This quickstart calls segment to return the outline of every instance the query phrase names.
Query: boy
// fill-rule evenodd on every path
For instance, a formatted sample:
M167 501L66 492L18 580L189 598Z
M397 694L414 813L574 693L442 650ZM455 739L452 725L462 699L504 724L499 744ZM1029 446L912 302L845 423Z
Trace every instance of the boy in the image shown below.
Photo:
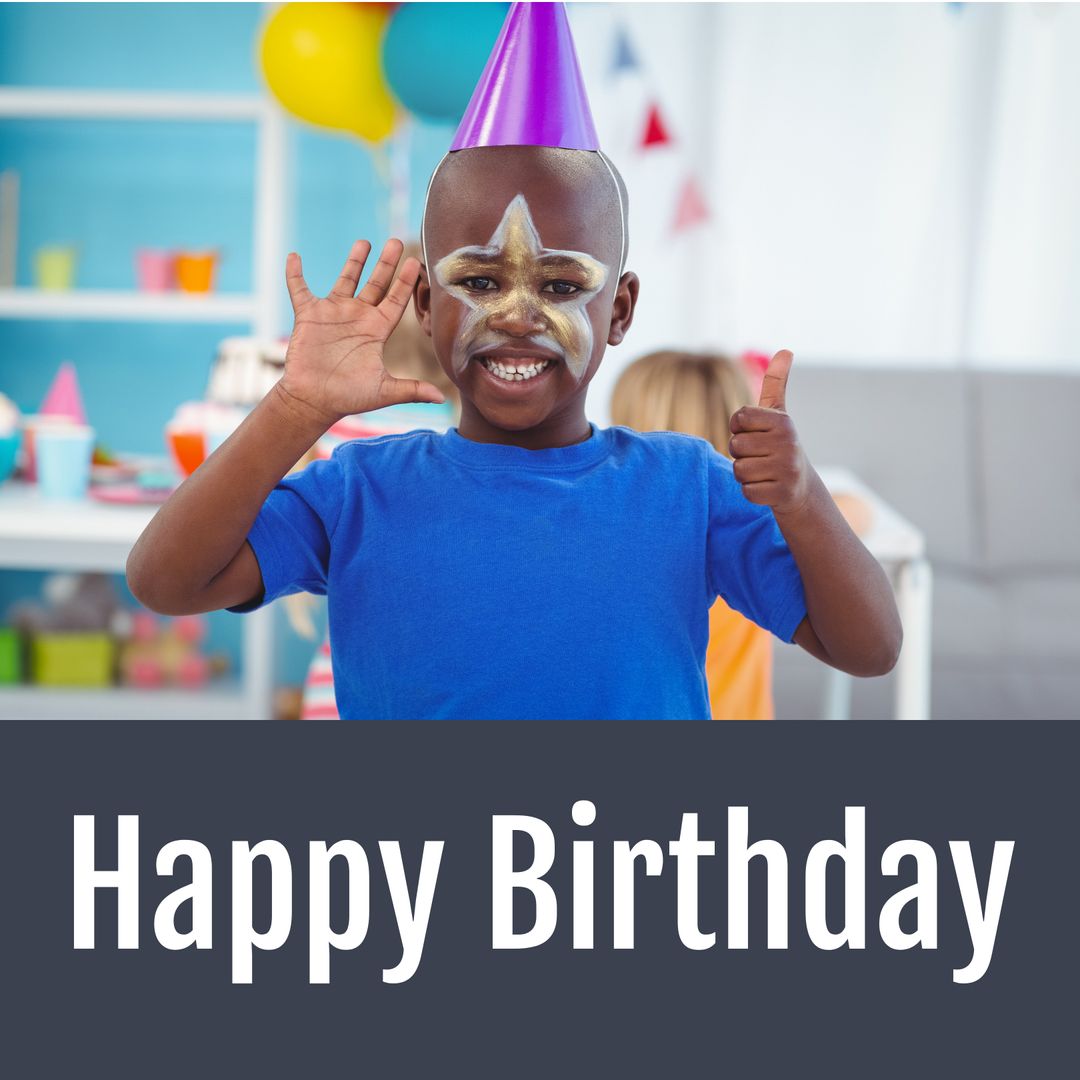
M801 451L784 403L791 353L774 356L759 405L732 418L734 467L702 441L676 435L595 429L585 418L585 395L607 344L618 344L631 326L639 281L623 267L627 246L625 189L597 145L577 75L543 91L544 111L537 116L499 113L518 73L577 70L561 5L514 5L454 145L432 180L424 222L424 265L407 258L394 278L402 245L391 239L359 295L355 295L370 245L357 241L333 290L325 299L312 296L295 253L285 266L295 317L284 377L229 441L183 484L149 526L129 558L129 583L146 606L168 613L250 608L297 589L328 593L337 700L343 717L708 717L704 666L709 607L717 595L782 638L855 675L881 674L893 667L900 645L900 625L886 576L848 528ZM411 300L462 400L461 426L445 435L423 432L350 443L295 478L280 482L293 463L340 417L400 402L443 400L432 384L391 378L382 365L382 346ZM521 41L547 55L522 57Z

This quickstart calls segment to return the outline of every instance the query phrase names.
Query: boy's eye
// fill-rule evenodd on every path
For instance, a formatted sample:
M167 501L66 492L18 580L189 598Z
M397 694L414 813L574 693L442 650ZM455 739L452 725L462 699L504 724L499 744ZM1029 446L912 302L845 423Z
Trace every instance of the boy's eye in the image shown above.
M464 279L463 283L469 288L479 291L485 291L494 289L497 287L493 279L486 277L478 276Z
M543 287L543 291L552 292L558 295L565 296L571 296L581 291L581 287L571 282L559 280L546 283Z

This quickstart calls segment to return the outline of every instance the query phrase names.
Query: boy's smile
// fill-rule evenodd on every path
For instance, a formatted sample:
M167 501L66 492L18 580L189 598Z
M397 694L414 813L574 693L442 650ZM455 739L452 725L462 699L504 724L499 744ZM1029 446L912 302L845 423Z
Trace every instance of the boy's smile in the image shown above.
M619 341L630 320L637 283L633 274L615 281L623 240L617 188L597 154L530 147L499 147L464 151L450 156L433 181L425 224L427 272L417 292L417 310L444 367L462 392L461 434L478 441L505 442L532 448L566 445L589 436L584 413L585 391L607 344Z

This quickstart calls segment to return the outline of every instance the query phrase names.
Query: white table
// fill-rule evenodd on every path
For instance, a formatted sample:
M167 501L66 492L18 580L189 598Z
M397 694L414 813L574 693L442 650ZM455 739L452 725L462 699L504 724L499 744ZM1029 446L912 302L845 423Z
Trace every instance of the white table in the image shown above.
M128 688L63 690L30 686L0 687L0 718L203 718L207 719L270 718L272 703L272 612L267 608L243 617L243 679L198 690L142 691ZM0 486L0 568L84 572L123 573L129 551L156 511L154 506L107 505L88 499L77 502L51 502L41 498L34 486L8 481Z
M130 549L155 512L156 507L104 505L91 500L69 503L43 501L33 486L9 482L0 486L0 568L48 570L123 572ZM64 690L30 687L0 688L0 718L27 717L265 718L271 716L273 638L270 608L244 616L243 678L240 684L206 691ZM862 542L891 575L906 636L896 671L895 718L924 719L929 717L932 579L923 534L846 469L825 468L818 470L830 492L857 494L871 506L872 523ZM823 714L832 720L850 717L852 679L831 668Z
M872 518L868 531L860 538L869 551L884 567L893 584L904 632L904 642L895 671L896 681L894 715L897 720L930 719L930 703L932 573L925 551L924 534L865 485L850 470L826 467L817 470L832 494L846 493L858 496L870 506ZM830 668L824 710L825 719L846 719L850 718L852 677Z

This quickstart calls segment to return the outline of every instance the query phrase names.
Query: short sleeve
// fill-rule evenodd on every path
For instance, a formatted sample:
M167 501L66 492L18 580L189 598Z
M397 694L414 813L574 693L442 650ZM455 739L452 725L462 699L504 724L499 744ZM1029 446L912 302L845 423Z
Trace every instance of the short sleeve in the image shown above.
M710 447L708 453L709 516L707 546L708 585L713 596L721 596L728 605L786 642L790 642L806 613L805 595L799 570L770 509L747 501L733 472L732 463Z
M241 613L253 610L280 597L302 591L321 595L326 593L331 541L343 501L343 480L340 462L335 456L328 460L315 462L300 472L283 479L266 499L247 537L259 564L264 590L261 600L229 609Z

